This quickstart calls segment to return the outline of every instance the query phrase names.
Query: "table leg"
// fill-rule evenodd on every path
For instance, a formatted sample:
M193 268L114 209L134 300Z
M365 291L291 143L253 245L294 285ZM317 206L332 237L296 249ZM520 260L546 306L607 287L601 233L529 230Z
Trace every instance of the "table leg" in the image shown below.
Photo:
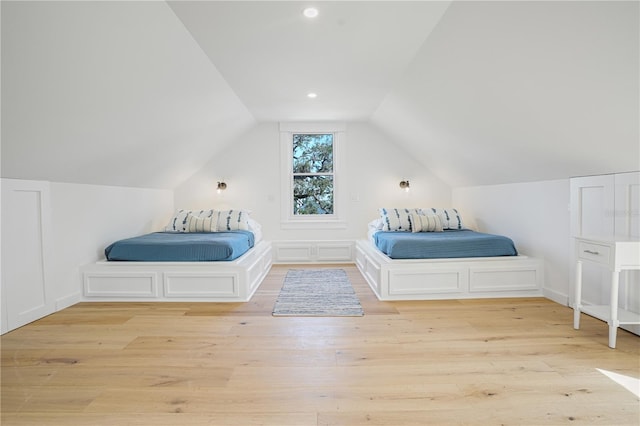
M581 294L582 280L582 261L577 261L576 266L576 279L575 286L574 309L574 329L579 329L580 321Z
M609 348L616 348L617 329L619 324L618 317L618 298L619 276L619 271L612 271L611 288L610 313L610 319L608 323L609 327Z

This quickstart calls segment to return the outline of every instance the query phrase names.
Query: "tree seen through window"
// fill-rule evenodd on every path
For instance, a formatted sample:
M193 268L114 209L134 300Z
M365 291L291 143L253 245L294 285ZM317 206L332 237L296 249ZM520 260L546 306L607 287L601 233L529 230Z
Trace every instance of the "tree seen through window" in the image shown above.
M293 134L293 195L294 199L293 208L294 215L329 215L334 213L334 175L333 134Z

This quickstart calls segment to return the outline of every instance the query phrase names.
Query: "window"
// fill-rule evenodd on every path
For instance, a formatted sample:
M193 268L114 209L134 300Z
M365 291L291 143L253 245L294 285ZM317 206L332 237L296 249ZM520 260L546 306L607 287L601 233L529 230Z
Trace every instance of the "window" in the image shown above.
M322 229L347 227L341 214L345 203L344 197L345 175L340 168L344 162L341 153L344 140L344 125L324 123L318 124L282 123L280 126L281 134L282 176L282 228L291 228Z
M333 140L334 134L293 134L292 141L292 167L293 189L293 215L331 215L334 211Z

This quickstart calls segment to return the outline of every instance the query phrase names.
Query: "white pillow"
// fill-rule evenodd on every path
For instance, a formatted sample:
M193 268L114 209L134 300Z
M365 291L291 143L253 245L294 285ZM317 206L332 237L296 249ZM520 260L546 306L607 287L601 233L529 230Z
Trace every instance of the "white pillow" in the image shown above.
M211 209L203 209L205 210L201 210L195 211L196 210L191 211L191 214L197 217L203 218L206 217L212 217L214 214L215 210Z
M404 231L411 232L411 226L410 215L413 213L419 213L418 209L396 208L380 208L379 210L380 216L383 222L383 231Z
M371 230L382 230L384 225L383 219L379 218L368 223L368 229Z
M186 224L184 232L217 232L217 217L212 215L201 217L192 214L188 214L186 218L185 224Z
M248 223L248 230L249 230L255 233L261 231L262 227L261 226L258 222L250 217L249 216Z
M174 232L184 232L186 225L186 220L187 216L192 212L190 210L179 209L173 216L170 220L168 224L165 228L165 231Z
M454 208L445 209L441 208L430 208L426 209L421 209L421 214L425 215L432 214L436 214L440 217L442 224L443 230L452 229L465 229L464 222L463 224L462 218L458 211Z
M209 209L210 210L203 210L195 211L184 209L179 209L173 216L164 230L170 232L186 232L187 222L187 216L192 215L198 217L209 217L213 216L214 211Z
M410 217L412 222L412 232L416 233L419 232L442 232L443 228L441 220L439 215L433 214L425 215L413 213Z
M249 230L249 212L245 210L227 210L225 211L216 211L217 217L217 231L243 230Z
M262 240L263 234L261 225L256 221L250 217L248 220L248 230L254 234L254 244L256 244Z

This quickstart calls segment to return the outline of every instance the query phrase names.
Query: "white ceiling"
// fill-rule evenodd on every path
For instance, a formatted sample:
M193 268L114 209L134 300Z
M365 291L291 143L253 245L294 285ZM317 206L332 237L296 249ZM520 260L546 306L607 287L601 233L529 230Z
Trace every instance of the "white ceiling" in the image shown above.
M259 121L305 120L367 120L403 74L430 33L449 5L449 1L413 2L369 1L334 2L315 2L320 15L312 19L304 17L302 12L311 2L285 1L230 2L226 1L171 1L169 5L242 101ZM318 97L312 100L306 97L309 92L317 93Z
M640 2L558 1L314 1L321 14L312 22L300 14L309 1L229 1L2 2L2 177L161 188L176 187L259 121L366 120L450 186L482 185L567 178L571 176L640 170L640 58L639 29ZM315 100L305 97L310 90L319 94Z

